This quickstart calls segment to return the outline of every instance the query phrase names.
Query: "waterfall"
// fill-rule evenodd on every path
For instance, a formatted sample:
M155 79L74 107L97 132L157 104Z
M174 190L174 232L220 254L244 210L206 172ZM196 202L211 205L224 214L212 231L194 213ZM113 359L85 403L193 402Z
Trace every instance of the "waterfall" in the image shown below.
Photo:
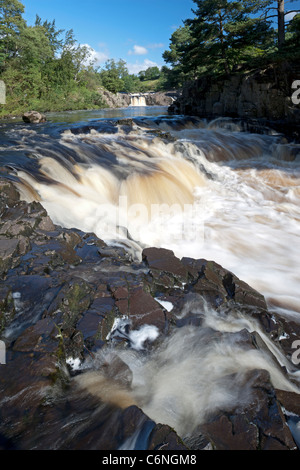
M300 181L300 146L275 135L242 133L242 124L226 119L207 120L193 117L162 115L159 107L133 108L146 105L147 94L132 94L129 108L114 110L90 112L74 122L74 113L65 114L70 121L62 121L61 113L50 125L27 126L22 123L0 125L0 177L14 182L22 201L33 202L39 215L43 207L60 230L49 232L38 225L36 241L32 234L25 257L22 253L26 240L26 224L39 224L21 204L13 224L9 218L14 208L0 206L0 232L4 250L17 240L17 264L10 270L0 291L13 303L14 316L2 334L10 342L6 366L21 372L20 381L13 388L13 380L18 375L1 374L0 403L8 407L0 424L0 438L8 436L18 448L54 449L83 448L134 450L147 448L155 423L171 426L187 446L198 449L203 445L201 426L208 424L219 426L221 435L228 415L233 444L246 445L242 424L248 421L247 436L254 436L250 445L260 445L259 434L265 432L266 445L276 446L273 429L281 431L275 400L275 390L299 394L299 370L291 365L286 340L298 344L297 329L288 336L300 319L299 261ZM202 290L213 294L220 275L208 266L215 262L242 280L239 288L242 292L244 282L264 295L270 313L232 299L231 289L222 273L222 285L230 298L215 309L202 296ZM164 267L155 271L149 263L140 264L143 249L148 247L167 248L190 266L192 281L183 282L179 276L164 275ZM62 387L59 378L53 387L35 377L40 367L53 367L43 356L60 336L67 351L66 363L71 370L69 387ZM80 318L70 319L69 294L81 279L89 290L80 291ZM278 397L278 413L290 413L288 422L299 446L300 418L284 408L280 412ZM164 309L159 318L169 319L170 329L158 330L154 313L159 303ZM62 236L84 262L80 263L72 252L59 260ZM28 403L38 403L27 425L19 420ZM64 336L56 334L56 320L66 326ZM282 330L280 317L293 321L287 330ZM37 415L40 421L32 433L27 430ZM259 371L268 372L274 393L269 388L267 376ZM75 345L75 330L83 339ZM253 412L258 417L252 422L247 419ZM27 328L28 315L35 328ZM42 325L49 328L40 339ZM150 305L143 314L144 298ZM89 354L86 358L81 351L85 346ZM24 374L31 366L34 374ZM141 323L130 323L136 316ZM36 348L29 357L31 344ZM191 290L199 283L199 292ZM76 228L86 235L77 235Z
M36 159L17 166L16 173L20 194L27 200L40 200L54 222L65 227L76 227L87 232L94 232L102 240L116 240L120 238L119 227L124 227L135 242L132 247L135 257L140 257L142 246L154 246L172 249L177 257L189 256L216 260L263 294L273 307L290 311L299 316L299 271L296 261L299 251L299 238L297 225L299 220L299 165L297 157L298 146L285 144L267 135L256 135L224 129L215 123L206 124L200 120L194 123L168 118L158 120L136 119L130 132L108 122L100 121L92 127L64 130L58 141L43 135L30 135L25 149L35 154ZM174 142L148 138L150 126L162 131L171 132ZM26 142L22 133L22 151ZM146 97L135 96L136 101Z
M131 97L131 102L130 106L147 106L146 100L146 96L141 94L132 94Z

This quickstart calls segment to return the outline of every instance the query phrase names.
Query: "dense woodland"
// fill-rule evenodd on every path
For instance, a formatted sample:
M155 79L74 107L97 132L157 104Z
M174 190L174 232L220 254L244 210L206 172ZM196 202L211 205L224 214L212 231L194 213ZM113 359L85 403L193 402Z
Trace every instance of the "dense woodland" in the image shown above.
M166 65L161 68L151 67L135 76L129 73L124 60L108 60L103 67L97 67L91 60L91 49L78 43L73 30L66 31L57 29L54 19L43 19L36 15L35 25L28 25L24 19L24 6L19 0L0 0L0 79L6 83L7 104L0 107L0 117L19 114L31 108L42 112L99 108L105 106L100 90L104 88L113 93L124 92L128 93L167 90L182 87L185 82L209 74L240 73L247 69L260 67L268 63L284 60L300 60L300 15L292 6L293 1L247 0L240 1L224 0L193 0L196 6L191 12L191 18L184 20L182 25L171 35L169 49L162 54Z
M174 32L170 40L170 48L162 54L165 62L171 66L168 75L169 86L181 87L185 82L208 74L213 76L227 74L238 73L257 68L263 68L269 63L274 63L282 61L300 61L300 15L298 10L293 10L293 0L288 1L252 0L235 1L221 0L193 0L196 6L193 12L195 16L184 21L182 26Z

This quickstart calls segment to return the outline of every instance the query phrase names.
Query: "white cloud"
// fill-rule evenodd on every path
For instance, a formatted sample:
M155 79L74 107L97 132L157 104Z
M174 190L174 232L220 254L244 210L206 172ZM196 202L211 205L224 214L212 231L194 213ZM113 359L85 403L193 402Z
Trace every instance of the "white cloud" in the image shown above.
M140 62L131 63L127 63L127 67L130 74L138 74L140 71L145 70L150 67L155 67L156 65L159 69L160 68L159 64L148 59L145 59L142 63Z
M128 51L128 54L131 55L144 55L148 53L148 51L145 47L137 45L134 45L133 48L133 50Z
M288 13L285 17L285 20L288 21L292 20L297 13L295 12L290 12L292 13Z
M100 50L98 51L93 48L88 44L81 44L81 46L86 47L89 51L89 56L85 62L86 67L87 66L91 64L98 65L105 63L109 58L109 54L107 50L102 51ZM99 46L102 47L101 43Z

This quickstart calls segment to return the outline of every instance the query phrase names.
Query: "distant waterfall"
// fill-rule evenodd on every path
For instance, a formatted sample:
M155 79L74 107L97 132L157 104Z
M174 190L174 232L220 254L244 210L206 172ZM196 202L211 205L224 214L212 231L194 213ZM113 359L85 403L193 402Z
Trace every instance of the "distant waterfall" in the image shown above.
M134 94L136 95L131 95L131 102L130 106L147 106L146 100L146 96L144 95L138 94Z

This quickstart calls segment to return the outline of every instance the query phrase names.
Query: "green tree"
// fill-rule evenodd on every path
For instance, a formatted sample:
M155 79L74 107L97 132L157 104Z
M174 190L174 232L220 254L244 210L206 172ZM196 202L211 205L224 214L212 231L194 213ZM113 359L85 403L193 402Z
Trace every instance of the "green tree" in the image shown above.
M105 63L105 67L100 73L102 84L107 90L113 93L116 93L124 90L125 84L125 79L128 75L128 70L126 67L126 62L120 59L117 63L114 59L110 59Z
M61 55L48 64L46 70L48 80L57 86L62 87L70 90L77 82L78 85L81 81L83 71L90 66L91 50L86 46L81 45L75 40L74 30L69 30L65 33L65 37L61 45Z
M44 79L44 68L48 62L54 58L53 51L49 39L45 34L45 30L43 26L30 26L23 29L20 35L20 44L18 54L18 59L15 63L15 68L17 69L23 74L22 85L23 90L27 97L31 97L40 98L47 88Z
M191 36L191 40L187 47L186 53L183 56L182 61L185 70L195 70L204 65L208 70L219 71L224 70L229 74L235 65L245 62L252 55L258 54L264 50L264 44L270 36L271 32L269 23L253 16L269 2L254 0L235 1L225 0L193 0L197 7L194 11L195 18L186 20L184 23L190 27Z
M141 88L140 87L140 81L139 77L133 74L126 74L128 75L124 75L123 79L124 85L123 89L121 91L128 93L132 93L139 92Z
M20 62L25 69L29 63L31 66L35 66L40 69L49 59L53 59L53 51L49 40L45 33L44 27L40 26L31 26L23 29L20 35L20 39L19 54Z
M267 20L274 18L277 18L277 41L278 49L281 50L285 44L286 34L287 29L288 25L286 20L286 16L291 13L299 13L300 10L285 9L286 3L292 3L296 0L292 0L288 1L280 0L275 1L270 0L268 3L268 8L266 8L263 14L264 19ZM275 10L275 14L269 14L274 12Z
M52 20L51 22L47 20L43 22L41 18L37 15L36 16L35 26L39 26L44 28L45 34L45 35L48 39L54 54L56 53L62 48L63 44L63 39L61 38L60 37L64 31L63 29L57 30L55 23L55 20Z
M198 65L196 65L194 70L192 64L188 71L184 67L184 57L194 41L192 35L190 26L187 24L181 26L176 30L175 30L170 39L170 48L163 53L163 58L167 64L171 64L171 69L167 68L167 67L163 69L163 78L167 88L174 88L181 87L185 81L195 76Z
M185 24L184 26L180 26L177 30L175 30L170 39L170 48L163 53L163 57L165 61L173 66L173 67L181 64L183 56L188 46L192 40L191 30L189 25Z
M21 31L26 27L26 23L22 16L24 12L24 5L17 0L0 0L0 67L3 69L7 64L7 60L16 56L19 48Z
M159 78L160 76L160 71L158 67L156 66L152 66L154 67L149 67L145 70L140 71L138 74L139 77L141 81L148 80L155 80Z
M285 45L291 52L296 53L299 57L300 53L300 50L299 46L300 42L300 14L298 14L293 17L292 21L288 24Z

